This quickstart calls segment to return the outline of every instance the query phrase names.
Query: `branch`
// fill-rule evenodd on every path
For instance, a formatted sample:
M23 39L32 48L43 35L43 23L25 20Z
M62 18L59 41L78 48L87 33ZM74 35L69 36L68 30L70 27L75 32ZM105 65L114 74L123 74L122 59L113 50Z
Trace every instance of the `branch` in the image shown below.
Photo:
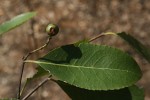
M51 79L52 75L50 75L50 76L37 85L30 93L25 96L22 100L26 100L36 91L43 85Z
M27 58L32 54L38 51L43 49L44 48L48 45L51 38L57 34L58 34L59 30L59 27L57 25L53 24L49 24L46 28L46 31L49 36L49 37L46 43L42 46L37 49L34 50L30 52L25 56L24 56L22 60L23 60L23 61L21 68L21 72L19 80L19 88L17 98L18 99L20 100L21 94L20 95L21 89L21 85L22 79L24 68L26 62L24 62L24 61L28 59Z
M27 60L28 57L34 53L38 51L43 49L44 48L48 46L46 45L48 45L51 38L52 37L49 37L46 43L42 46L37 49L34 50L30 52L25 56L24 56L22 60L23 60L23 61L21 68L21 72L19 80L19 85L18 89L19 87L17 99L21 100L20 99L21 95L20 96L21 88L21 83L23 74L24 68L26 62L24 62L26 60Z

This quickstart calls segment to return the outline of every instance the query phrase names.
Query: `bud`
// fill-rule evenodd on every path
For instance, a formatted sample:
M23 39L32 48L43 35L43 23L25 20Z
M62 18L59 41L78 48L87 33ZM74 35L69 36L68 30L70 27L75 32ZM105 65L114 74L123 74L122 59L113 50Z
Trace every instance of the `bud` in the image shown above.
M49 36L55 36L59 31L59 27L57 25L53 24L48 24L48 26L46 28L46 32L47 32Z

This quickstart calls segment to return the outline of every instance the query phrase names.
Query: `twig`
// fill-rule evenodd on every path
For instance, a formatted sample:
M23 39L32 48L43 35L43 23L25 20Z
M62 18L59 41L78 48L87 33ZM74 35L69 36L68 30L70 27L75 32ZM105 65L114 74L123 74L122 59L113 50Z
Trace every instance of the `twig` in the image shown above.
M24 61L32 54L38 51L43 49L44 48L48 45L51 38L52 37L49 37L46 43L42 46L37 49L34 50L30 52L24 57L23 58Z
M26 86L27 86L28 81L26 80L25 84L24 85L20 91L20 97L22 95L23 91L24 91Z
M52 75L50 75L50 76L37 85L32 91L25 96L22 100L26 100L37 90L43 85L51 79Z
M103 33L100 34L93 38L88 41L91 42L101 37L107 35Z
M23 60L23 61L21 68L21 72L19 80L19 85L18 89L19 87L17 99L21 100L20 99L21 95L20 96L21 87L21 83L23 74L24 68L26 62L24 62L24 61L28 59L27 58L32 54L38 51L43 49L44 48L48 45L51 38L52 37L49 37L46 43L42 46L37 49L34 50L30 52L25 56L24 56L22 60Z

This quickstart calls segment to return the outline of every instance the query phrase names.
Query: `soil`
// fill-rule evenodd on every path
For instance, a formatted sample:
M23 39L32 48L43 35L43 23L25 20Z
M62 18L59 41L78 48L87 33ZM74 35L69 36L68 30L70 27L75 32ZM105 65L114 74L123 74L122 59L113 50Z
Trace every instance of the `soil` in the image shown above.
M0 37L0 98L16 97L17 92L18 88L18 83L22 58L28 52L42 45L46 42L47 36L45 32L45 28L48 23L54 23L59 25L60 31L58 35L52 39L48 48L30 57L30 59L35 59L41 56L45 53L54 48L63 45L68 44L87 38L91 38L103 32L109 32L107 31L116 32L120 32L124 31L130 34L140 41L148 47L150 46L149 37L150 39L150 28L149 30L150 22L150 0L0 0L0 24L8 20L19 14L30 11L36 11L37 15L34 19L13 30ZM145 100L150 100L150 65L139 55L130 47L123 41L117 37L108 36L103 38L98 39L93 43L100 44L104 44L116 47L129 53L133 56L141 67L143 73L143 77L137 84L145 89ZM50 81L43 86L40 90L33 95L31 97L29 100L71 100L56 83ZM23 85L26 78L32 76L36 72L35 65L27 65L24 72ZM29 90L35 86L42 78L37 80L28 86ZM27 94L30 91L26 91Z

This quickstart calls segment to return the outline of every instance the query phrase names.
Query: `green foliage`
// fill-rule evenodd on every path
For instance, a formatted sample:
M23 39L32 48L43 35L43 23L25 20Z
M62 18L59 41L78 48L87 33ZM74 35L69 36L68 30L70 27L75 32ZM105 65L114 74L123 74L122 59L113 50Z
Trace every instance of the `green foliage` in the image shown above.
M138 65L137 64L133 59L132 57L125 53L117 49L111 47L98 45L95 45L87 43L81 43L78 45L73 45L73 44L60 47L60 48L55 49L37 61L27 61L30 62L36 63L38 64L43 68L46 70L51 71L49 72L60 80L75 86L91 90L110 90L117 89L129 86L133 84L138 81L141 77L141 72Z
M150 63L150 48L149 48L145 46L139 41L129 34L125 33L126 32L116 33L111 32L107 32L103 34L106 35L116 35L120 37L124 40L131 46L140 54Z
M4 23L0 25L0 36L1 36L5 33L19 26L27 21L36 15L36 13L34 12L27 12L29 13L25 13L17 16L13 18L9 21L5 22Z
M130 93L131 91L132 100L144 100L144 90L142 89L140 89L136 86L131 86L130 88L129 86Z
M55 77L54 81L70 96L72 100L100 100L144 100L144 92L136 86L134 84L142 77L141 71L138 65L134 59L129 55L118 49L107 46L90 44L87 40L83 40L85 41L80 41L74 44L67 45L59 47L51 51L47 54L41 58L36 61L32 60L24 61L27 62L31 62L40 65L40 67L37 67L38 72L31 78L28 78L24 86L29 82L34 79L46 75L51 74ZM121 33L115 33L109 32L102 35L107 35L111 34L119 36L126 41L135 49L150 63L150 49L146 47L132 36L123 32ZM19 26L24 23L28 20L35 16L36 12L29 12L17 16L10 20L0 25L0 36L9 31ZM59 30L58 26L50 24L47 29L49 36L53 36L57 34ZM18 100L14 98L15 99L0 99L1 100ZM22 93L25 87L22 88L21 95Z
M88 90L76 87L72 85L65 83L61 81L56 81L56 82L68 95L72 100L144 100L144 96L143 92L144 94L143 90L140 89L136 86L130 86L130 87L117 90L102 91L96 90L97 91Z
M33 79L41 77L49 74L49 72L44 70L43 68L38 66L36 69L37 69L37 73L35 74L34 75L32 78Z
M136 39L130 35L125 33L126 32L121 32L123 33L117 33L118 37L119 36L127 42L136 50L150 63L150 48L148 48L145 46L140 42Z

